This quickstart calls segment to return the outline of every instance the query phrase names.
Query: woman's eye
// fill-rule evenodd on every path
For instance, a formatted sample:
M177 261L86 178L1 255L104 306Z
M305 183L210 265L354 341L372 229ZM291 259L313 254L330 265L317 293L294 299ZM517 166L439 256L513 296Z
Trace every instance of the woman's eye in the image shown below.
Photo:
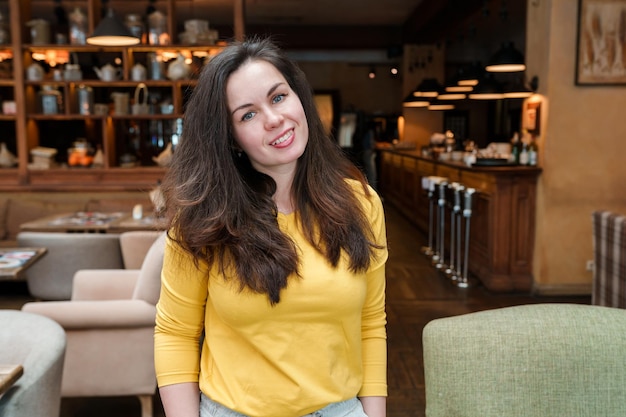
M252 112L247 112L242 116L241 120L244 121L250 120L254 115L254 113Z
M286 94L279 94L275 96L274 96L272 100L273 103L278 103L282 101L285 98Z

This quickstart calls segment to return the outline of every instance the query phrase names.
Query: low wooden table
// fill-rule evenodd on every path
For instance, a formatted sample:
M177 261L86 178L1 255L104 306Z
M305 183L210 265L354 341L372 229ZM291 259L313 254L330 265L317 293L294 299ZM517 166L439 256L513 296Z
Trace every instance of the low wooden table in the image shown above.
M20 365L6 365L0 364L0 396L8 390L23 374L23 367Z
M95 212L78 212L74 213L66 213L49 216L19 225L22 231L51 232L98 233L121 233L126 231L141 230L164 230L165 226L164 220L149 214L144 215L141 219L134 219L131 213L125 212L113 212L109 213Z
M21 279L21 273L23 272L47 253L47 248L17 247L14 248L0 248L0 280L17 280Z

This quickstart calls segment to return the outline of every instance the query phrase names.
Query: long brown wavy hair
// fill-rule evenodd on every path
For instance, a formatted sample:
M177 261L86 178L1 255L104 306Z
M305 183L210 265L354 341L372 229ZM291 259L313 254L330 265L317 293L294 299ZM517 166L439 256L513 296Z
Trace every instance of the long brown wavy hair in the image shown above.
M337 266L343 250L349 259L349 267L353 272L366 271L377 247L364 210L347 179L353 179L361 183L365 194L370 195L363 175L345 156L334 140L326 135L315 105L313 92L303 72L268 38L256 38L230 44L205 66L186 106L182 139L175 149L172 162L162 186L172 237L198 261L203 258L210 266L217 262L222 273L233 268L240 286L268 296L272 305L279 302L281 289L286 287L291 274L298 274L299 265L298 252L294 242L278 228L276 205L272 198L277 186L271 177L255 170L245 154L239 154L232 130L232 123L227 103L226 86L231 74L248 61L262 60L274 65L282 74L302 103L307 119L309 134L307 147L298 161L291 192L298 222L309 242L321 252L332 266Z

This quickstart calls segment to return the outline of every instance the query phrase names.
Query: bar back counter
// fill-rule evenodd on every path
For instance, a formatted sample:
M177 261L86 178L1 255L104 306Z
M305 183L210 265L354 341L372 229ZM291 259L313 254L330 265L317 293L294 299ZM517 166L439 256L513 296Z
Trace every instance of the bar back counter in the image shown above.
M458 183L475 190L471 207L471 225L468 247L468 267L470 275L477 279L488 289L495 292L531 292L533 285L532 266L535 226L536 185L541 168L515 165L493 166L468 166L462 162L442 161L422 157L417 150L379 150L380 171L379 190L386 202L393 205L424 233L429 233L429 219L432 219L431 202L426 189L422 185L423 178L435 176L445 178L448 183ZM450 232L446 229L442 235L446 244L441 246L448 248ZM449 215L451 208L448 200L445 218Z

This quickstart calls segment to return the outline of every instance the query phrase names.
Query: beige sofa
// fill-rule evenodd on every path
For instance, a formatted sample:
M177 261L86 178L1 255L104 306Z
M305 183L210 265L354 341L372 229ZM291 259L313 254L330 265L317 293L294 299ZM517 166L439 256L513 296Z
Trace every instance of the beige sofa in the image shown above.
M142 204L147 211L151 210L152 204L149 198L148 189L144 192L100 192L96 193L74 192L44 192L22 193L0 193L0 247L11 247L17 245L17 235L20 231L21 224L54 214L70 213L81 211L100 211L105 212L122 211L130 213L136 204Z
M68 301L32 302L25 304L21 310L52 318L64 328L67 336L67 350L61 388L61 397L92 397L135 396L139 398L143 417L153 417L152 401L156 388L153 338L156 309L160 291L160 279L165 243L165 233L153 231L123 233L123 251L125 260L136 265L141 258L141 269L111 270L81 270L75 275L72 299Z

